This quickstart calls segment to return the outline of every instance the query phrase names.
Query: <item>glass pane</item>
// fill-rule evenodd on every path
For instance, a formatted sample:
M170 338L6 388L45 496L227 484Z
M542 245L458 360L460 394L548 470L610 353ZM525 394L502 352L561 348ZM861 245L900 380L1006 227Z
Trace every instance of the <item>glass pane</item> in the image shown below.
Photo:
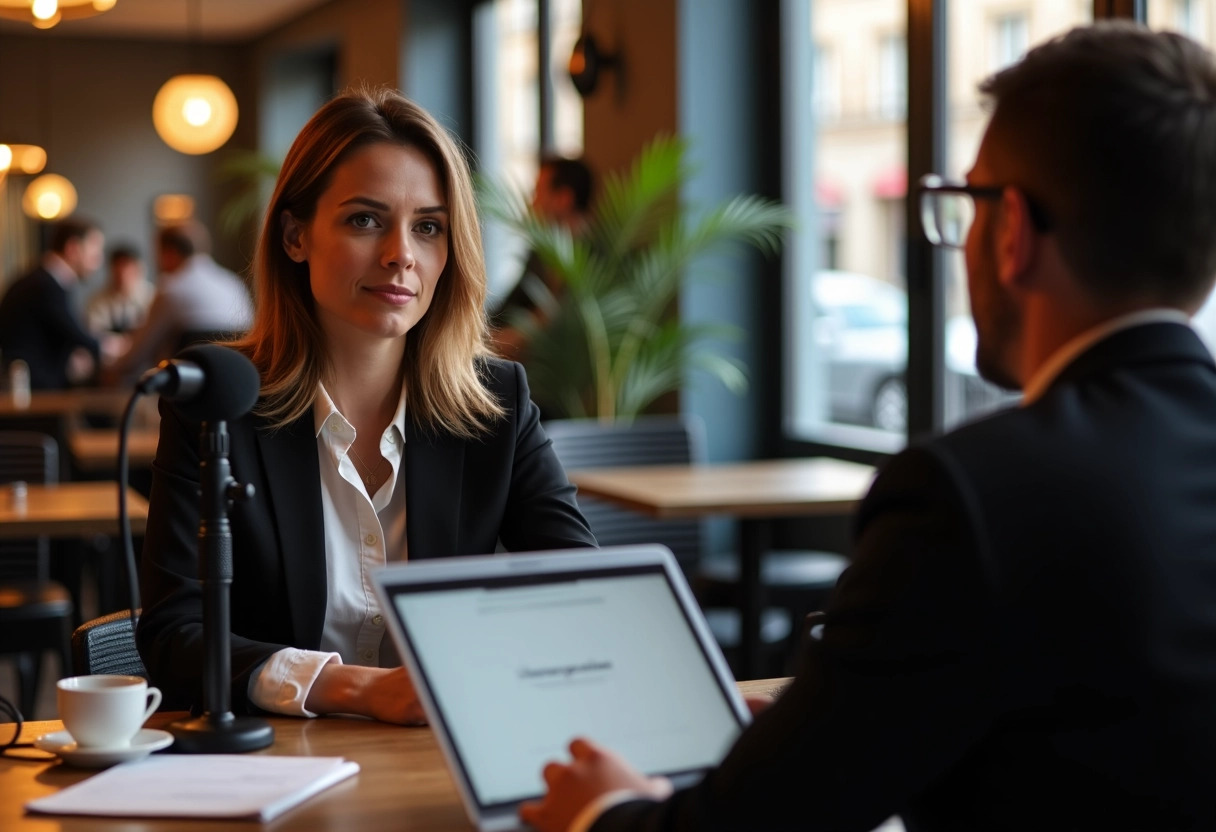
M790 59L785 66L788 111L794 114L785 125L787 201L799 214L799 230L787 245L788 340L787 431L796 438L894 451L904 443L907 407L904 380L907 351L907 309L904 261L905 230L907 73L905 0L786 0L783 31Z
M973 162L987 121L976 87L988 75L1018 60L1029 47L1092 19L1092 0L976 0L948 3L947 34L947 85L948 95L947 170L941 173L949 179L962 179ZM975 370L976 332L971 320L963 251L948 251L944 273L946 307L944 405L946 428L999 406L1017 401L1016 394L1005 392L979 378Z
M536 177L540 153L538 46L538 0L494 0L475 13L474 36L477 120L478 124L476 153L480 172L499 181L510 181L530 194ZM581 157L583 145L583 105L568 75L567 64L581 26L581 0L550 0L551 44L553 91L554 152L573 157ZM490 223L483 229L491 307L512 290L527 254L521 239Z
M1183 33L1211 49L1216 47L1216 0L1149 0L1147 7L1147 24L1154 29L1166 29ZM1204 338L1210 349L1216 352L1216 294L1213 294L1194 317L1193 322L1200 335Z

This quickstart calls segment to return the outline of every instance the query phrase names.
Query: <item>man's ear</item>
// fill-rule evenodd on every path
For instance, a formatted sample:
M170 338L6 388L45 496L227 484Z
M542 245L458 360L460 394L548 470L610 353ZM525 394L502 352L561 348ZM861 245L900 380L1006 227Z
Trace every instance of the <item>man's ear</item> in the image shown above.
M1024 283L1033 264L1038 243L1037 231L1034 227L1025 193L1015 187L1005 187L1002 193L997 221L996 246L997 276L1001 283L1008 287Z
M283 247L289 258L295 262L300 263L306 262L308 256L303 224L298 221L288 210L283 210L280 216L281 225L283 230Z

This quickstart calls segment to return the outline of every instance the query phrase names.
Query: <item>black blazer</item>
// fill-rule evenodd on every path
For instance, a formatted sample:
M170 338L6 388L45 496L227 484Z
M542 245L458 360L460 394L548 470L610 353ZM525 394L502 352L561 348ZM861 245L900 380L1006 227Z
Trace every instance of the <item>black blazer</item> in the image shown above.
M63 389L68 387L67 362L72 351L78 347L88 349L96 360L99 353L99 343L83 327L71 308L68 293L49 271L41 266L15 281L0 300L0 349L5 364L17 359L25 360L30 367L31 389Z
M575 493L538 421L521 366L498 360L485 362L487 385L508 411L490 434L477 441L420 433L406 416L404 469L409 559L493 553L499 540L508 551L595 546L595 540L576 506ZM254 486L257 496L231 509L234 575L231 590L233 711L248 709L247 689L250 673L282 647L320 648L327 594L319 464L312 410L283 430L274 433L253 415L230 423L232 476ZM162 402L161 436L153 469L150 509L140 571L143 609L138 628L138 646L153 683L161 688L167 706L199 705L203 661L202 604L197 553L198 505L198 425L185 422L173 407Z
M1177 324L1149 324L1117 333L1078 358L1037 402L984 420L896 456L882 471L859 511L855 556L829 602L822 641L810 641L794 685L745 732L717 770L664 804L632 802L607 812L593 830L869 830L898 813L910 831L925 830L1216 830L1216 376L1216 365L1194 332Z

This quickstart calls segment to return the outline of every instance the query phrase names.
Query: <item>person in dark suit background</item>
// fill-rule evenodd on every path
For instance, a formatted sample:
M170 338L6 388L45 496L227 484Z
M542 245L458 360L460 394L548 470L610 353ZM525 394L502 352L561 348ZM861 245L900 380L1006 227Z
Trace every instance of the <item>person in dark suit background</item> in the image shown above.
M532 199L532 209L536 216L544 221L564 226L576 234L582 231L590 215L594 193L594 177L584 160L551 154L541 159ZM557 279L550 275L534 252L529 254L522 275L511 291L490 313L491 339L497 355L512 360L526 362L528 335L519 324L521 316L541 324L545 322L544 306L538 299L547 296L559 297L564 288Z
M303 715L347 712L403 724L423 720L421 708L388 638L371 590L370 571L387 561L492 553L499 542L508 550L595 546L567 479L541 428L521 366L490 357L484 309L485 272L470 174L458 146L428 113L392 90L345 92L321 108L301 131L284 161L258 245L254 273L258 301L252 330L234 346L249 356L261 375L261 396L252 414L229 423L232 475L256 488L256 496L231 508L234 577L231 585L233 708ZM200 704L203 649L196 532L199 521L197 427L164 401L141 572L143 602L136 640L151 679L176 706Z
M100 267L104 256L104 236L99 227L86 220L71 218L60 222L52 231L50 248L37 267L13 282L0 300L0 355L6 365L19 358L29 366L31 389L64 389L76 380L90 376L96 369L101 349L99 341L87 332L72 307L69 294L77 285Z
M821 634L808 640L801 668L788 690L754 719L718 767L696 786L673 794L591 740L575 739L570 762L551 762L543 772L548 794L520 811L539 830L869 830L898 813L909 830L1196 830L1216 827L1216 510L1216 366L1188 320L1211 290L1216 261L1216 69L1208 51L1179 35L1108 22L1072 31L1037 48L981 85L993 112L966 184L925 181L926 232L934 243L963 247L978 338L977 367L987 378L1023 392L1023 405L910 448L884 466L858 512L854 561L830 598Z

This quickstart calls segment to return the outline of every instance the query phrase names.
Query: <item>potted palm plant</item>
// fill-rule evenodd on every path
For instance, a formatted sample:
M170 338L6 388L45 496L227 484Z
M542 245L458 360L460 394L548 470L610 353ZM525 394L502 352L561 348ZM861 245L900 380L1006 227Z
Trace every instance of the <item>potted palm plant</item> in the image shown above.
M553 280L532 282L533 300L543 313L512 321L528 338L528 372L534 398L548 413L573 418L592 417L605 422L630 421L665 394L680 389L690 370L703 370L737 392L746 388L745 367L716 348L736 333L723 325L682 323L673 308L683 281L703 278L706 271L693 265L701 256L733 244L775 253L792 216L782 205L753 196L736 196L695 215L679 196L692 175L685 141L676 137L658 137L645 147L626 174L606 176L587 226L576 233L568 227L542 220L533 212L525 192L501 182L480 180L481 209L521 236Z

